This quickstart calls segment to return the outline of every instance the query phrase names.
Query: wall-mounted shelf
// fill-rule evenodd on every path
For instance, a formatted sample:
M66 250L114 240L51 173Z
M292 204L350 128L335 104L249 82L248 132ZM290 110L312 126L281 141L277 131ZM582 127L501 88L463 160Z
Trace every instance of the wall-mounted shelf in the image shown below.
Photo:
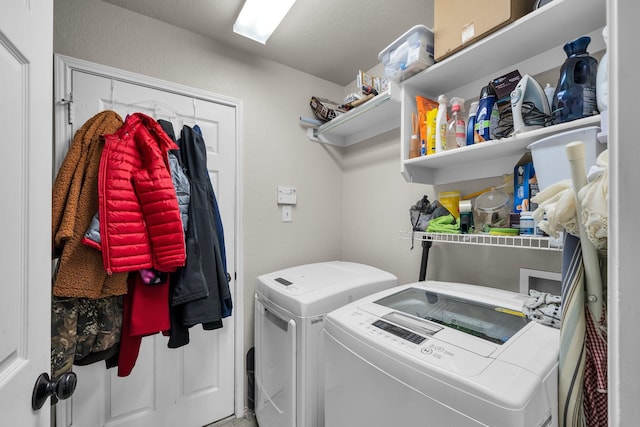
M512 173L514 167L525 151L528 145L542 138L558 133L573 129L589 126L600 126L600 116L596 115L573 121L533 130L510 137L497 140L492 140L481 143L403 161L404 171L410 181L436 185L446 183L463 181Z
M351 145L396 128L400 127L400 100L396 94L399 89L393 82L386 92L381 93L365 103L316 128L308 128L307 133L308 138L312 141L343 147Z
M464 97L467 101L477 98L481 88L493 79L516 69L522 74L536 75L559 67L567 57L562 48L565 43L586 34L592 39L588 50L595 52L606 48L600 31L606 24L606 2L599 0L555 0L445 59L431 66L402 83L401 150L401 171L407 181L435 185L496 176L511 172L529 144L538 139L563 131L591 125L599 125L599 116L591 117L527 132L513 137L495 140L414 159L408 159L410 137L412 130L410 113L416 111L415 95L422 95L435 99L441 94Z
M435 242L474 245L527 249L555 251L561 251L562 247L558 240L549 237L539 236L504 236L485 234L463 234L441 233L413 232L402 232L402 239L411 239L413 234L414 241L419 241L426 239Z
M567 59L562 47L565 42L596 31L588 49L592 53L606 48L599 31L606 25L606 2L601 0L555 0L546 5L529 13L523 17L487 36L402 82L402 86L414 88L430 96L454 93L465 98L477 97L481 88L490 80L514 69L532 75L560 66ZM463 89L470 85L473 91L471 95L465 94Z

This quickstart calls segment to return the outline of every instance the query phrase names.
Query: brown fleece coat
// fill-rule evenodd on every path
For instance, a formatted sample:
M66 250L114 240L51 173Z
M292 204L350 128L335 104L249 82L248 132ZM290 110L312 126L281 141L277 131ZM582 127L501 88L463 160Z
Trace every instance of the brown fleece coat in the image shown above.
M98 208L98 171L104 144L102 136L115 133L123 124L122 118L113 111L103 111L90 118L76 133L55 179L52 198L52 240L54 257L59 257L57 273L53 285L53 295L61 297L75 297L98 298L115 295L121 295L127 293L127 273L108 275L103 265L102 254L97 250L81 243L82 238Z

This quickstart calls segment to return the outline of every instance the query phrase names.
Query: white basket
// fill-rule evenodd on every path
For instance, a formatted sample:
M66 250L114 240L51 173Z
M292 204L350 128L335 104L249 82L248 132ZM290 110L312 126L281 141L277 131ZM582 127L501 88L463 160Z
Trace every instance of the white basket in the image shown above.
M604 145L598 142L597 135L600 130L598 126L591 126L560 133L544 138L530 144L527 148L531 150L536 175L540 191L557 182L571 178L571 174L570 165L567 159L565 148L566 144L576 141L580 141L584 143L585 149L585 159L586 167L589 168L596 163L597 156L604 150Z

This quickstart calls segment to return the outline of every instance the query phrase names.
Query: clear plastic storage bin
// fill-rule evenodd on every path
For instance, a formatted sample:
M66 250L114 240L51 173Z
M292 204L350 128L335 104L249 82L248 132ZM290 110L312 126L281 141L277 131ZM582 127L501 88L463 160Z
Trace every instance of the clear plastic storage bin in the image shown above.
M416 25L409 30L404 34L379 53L378 58L384 65L385 75L388 79L396 83L400 82L414 75L435 63L434 56L434 36L432 30L424 25Z

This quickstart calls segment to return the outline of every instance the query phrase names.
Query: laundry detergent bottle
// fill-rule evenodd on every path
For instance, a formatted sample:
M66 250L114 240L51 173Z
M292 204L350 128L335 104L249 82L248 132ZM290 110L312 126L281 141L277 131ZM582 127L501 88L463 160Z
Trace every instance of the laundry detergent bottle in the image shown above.
M475 142L475 130L476 118L479 102L475 101L471 103L469 110L469 114L467 126L466 139L466 145L473 145Z
M481 142L491 140L491 127L492 114L495 106L496 94L490 86L484 86L481 91L476 118L475 128L476 136L476 142Z
M567 42L563 48L568 56L561 68L558 83L554 94L552 106L552 124L562 123L593 115L598 113L596 96L598 61L587 53L587 48L591 40L590 36L583 36L573 41Z

